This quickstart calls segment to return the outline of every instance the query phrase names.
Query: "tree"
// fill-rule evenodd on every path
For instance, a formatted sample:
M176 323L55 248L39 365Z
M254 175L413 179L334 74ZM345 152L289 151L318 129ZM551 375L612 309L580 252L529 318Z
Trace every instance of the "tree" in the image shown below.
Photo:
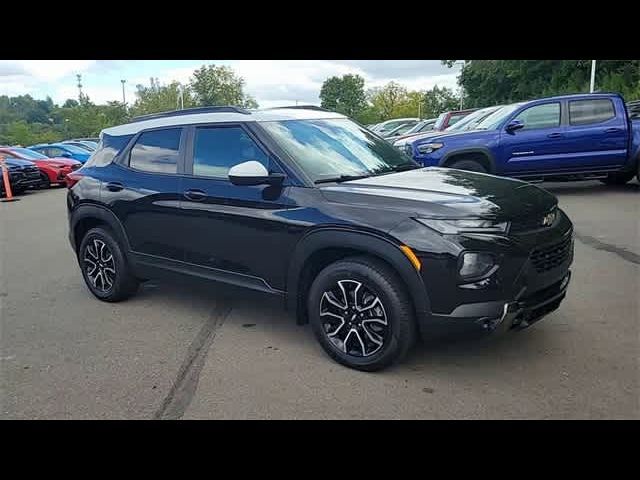
M370 90L368 96L372 107L378 114L381 120L400 117L397 111L400 105L407 102L407 98L408 92L406 88L397 83L392 81L383 87L378 87Z
M432 118L437 117L440 113L452 110L456 110L459 106L459 97L456 96L452 90L446 87L439 88L436 84L431 90L424 92L422 99L422 105L421 114L423 118Z
M257 108L258 104L253 98L244 92L244 79L236 75L232 69L226 66L205 65L195 71L189 85L193 94L195 102L198 106L205 106L228 105L249 108Z
M465 60L459 81L465 92L465 105L479 107L516 102L546 96L589 91L591 60ZM640 98L640 60L598 60L596 72L596 89L602 91L615 91L621 93L627 101ZM455 60L444 60L444 64L450 67L454 65Z
M189 86L183 86L175 80L168 85L161 85L158 79L150 78L150 86L136 85L136 99L131 108L131 114L135 116L161 112L175 110L180 108L180 89L182 88L183 103L185 108L192 107L196 105Z
M364 79L358 75L347 74L341 77L334 76L325 80L321 88L319 95L322 107L355 118L359 116L367 107L364 86Z

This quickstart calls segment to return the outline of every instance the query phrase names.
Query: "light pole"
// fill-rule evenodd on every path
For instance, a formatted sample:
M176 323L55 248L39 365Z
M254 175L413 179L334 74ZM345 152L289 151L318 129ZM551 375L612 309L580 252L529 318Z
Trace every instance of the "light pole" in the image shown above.
M464 61L459 61L454 63L457 65L460 65L460 81L459 79L460 91L459 93L460 97L460 110L464 109L463 108L463 104L464 90L461 82L462 78L462 73L464 65Z
M125 86L126 80L124 79L121 80L122 88L122 93L123 105L126 105L125 88Z
M590 93L593 93L595 89L595 78L596 64L596 60L592 60L591 69L590 88Z

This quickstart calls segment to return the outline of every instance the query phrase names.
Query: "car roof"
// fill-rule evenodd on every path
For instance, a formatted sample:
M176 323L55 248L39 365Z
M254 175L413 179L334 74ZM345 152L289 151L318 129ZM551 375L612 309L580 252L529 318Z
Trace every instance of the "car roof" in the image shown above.
M338 118L348 118L341 114L311 107L307 108L297 108L293 107L252 110L246 110L233 107L217 107L217 110L209 109L191 109L152 115L133 120L129 123L104 129L102 133L113 136L132 135L146 129L204 123L251 122L284 121L289 120L308 120Z

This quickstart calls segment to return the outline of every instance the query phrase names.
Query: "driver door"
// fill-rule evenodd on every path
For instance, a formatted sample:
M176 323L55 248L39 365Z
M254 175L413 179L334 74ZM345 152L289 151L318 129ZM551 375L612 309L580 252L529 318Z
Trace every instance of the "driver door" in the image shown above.
M287 180L280 186L259 185L255 186L239 186L231 183L227 175L229 168L244 162L254 160L263 164L270 173L284 173L273 158L250 131L243 124L215 124L190 128L186 161L186 174L183 179L183 190L180 203L185 250L185 261L206 270L212 277L221 276L228 282L267 291L284 289L286 260L291 252L282 241L287 235L288 227L283 215L290 203L287 198L288 186Z

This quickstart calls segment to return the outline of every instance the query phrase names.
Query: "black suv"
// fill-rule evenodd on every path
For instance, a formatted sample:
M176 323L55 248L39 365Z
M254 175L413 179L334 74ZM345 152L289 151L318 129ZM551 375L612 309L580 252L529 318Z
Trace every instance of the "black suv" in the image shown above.
M82 168L68 176L69 237L89 290L102 301L119 301L133 294L140 282L168 271L238 285L283 297L300 324L309 321L321 345L334 360L359 370L378 370L402 358L419 334L430 337L443 330L490 332L524 328L557 308L565 296L573 257L573 227L554 196L539 187L521 181L450 169L422 168L378 136L341 115L310 107L250 111L232 107L213 107L146 116L102 132L99 148Z

